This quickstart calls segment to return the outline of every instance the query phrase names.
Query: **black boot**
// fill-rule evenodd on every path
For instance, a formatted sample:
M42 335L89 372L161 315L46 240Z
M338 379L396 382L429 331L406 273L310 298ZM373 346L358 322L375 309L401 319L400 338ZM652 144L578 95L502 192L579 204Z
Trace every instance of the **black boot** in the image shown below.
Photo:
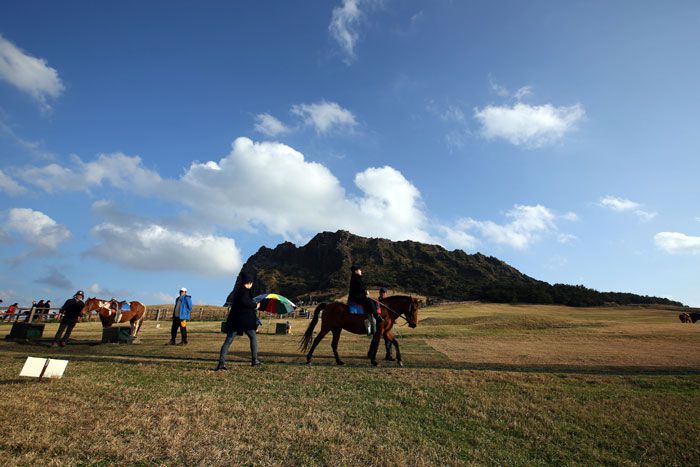
M224 363L219 362L216 367L214 371L224 371L228 370Z
M256 366L261 366L262 364L262 362L256 359L257 360L252 361L251 365L255 367Z

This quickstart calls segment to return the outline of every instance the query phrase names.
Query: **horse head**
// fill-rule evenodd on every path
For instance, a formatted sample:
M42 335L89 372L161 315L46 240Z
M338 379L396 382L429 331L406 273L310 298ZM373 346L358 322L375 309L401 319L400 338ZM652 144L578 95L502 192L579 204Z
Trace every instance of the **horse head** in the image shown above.
M81 313L82 314L88 314L93 311L97 311L101 317L109 317L111 313L109 301L99 299L99 298L92 297L86 300L85 305Z
M408 307L408 311L406 313L406 318L408 322L410 328L416 328L418 321L418 315L419 301L413 297L409 297L411 301Z

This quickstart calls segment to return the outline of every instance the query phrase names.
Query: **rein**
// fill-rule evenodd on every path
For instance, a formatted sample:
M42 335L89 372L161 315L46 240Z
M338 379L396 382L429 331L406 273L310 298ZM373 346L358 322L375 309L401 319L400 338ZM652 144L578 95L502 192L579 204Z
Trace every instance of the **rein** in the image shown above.
M398 317L402 318L406 321L406 325L410 323L407 317L402 313L397 312L386 304L377 300L374 301L381 307L383 307ZM409 304L409 311L412 310L413 304L411 301Z

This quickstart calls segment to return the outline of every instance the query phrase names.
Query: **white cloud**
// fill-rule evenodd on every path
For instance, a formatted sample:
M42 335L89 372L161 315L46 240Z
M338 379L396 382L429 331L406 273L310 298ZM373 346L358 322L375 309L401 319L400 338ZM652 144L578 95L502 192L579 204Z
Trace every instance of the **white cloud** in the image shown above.
M658 216L656 212L641 210L641 204L631 200L608 195L609 196L602 197L599 202L602 207L618 212L625 212L632 211L643 221L649 221Z
M532 86L527 85L522 87L515 91L513 95L514 98L519 101L527 97L531 97L533 95Z
M0 190L5 191L8 195L14 196L22 194L26 192L27 190L10 177L0 170Z
M577 239L576 235L562 233L557 235L557 241L564 244L567 244Z
M171 230L156 224L115 225L110 223L103 223L92 228L92 234L99 239L100 243L85 253L137 269L148 270L176 270L194 272L205 275L214 276L232 275L239 270L242 264L240 253L233 239L214 235L190 234Z
M635 214L643 221L649 221L653 219L657 216L658 212L653 212L641 210L635 210Z
M325 134L335 129L342 128L351 129L357 125L355 117L350 111L333 102L322 101L311 104L300 104L294 105L291 109L292 114L301 117L306 125L313 126L319 134Z
M440 233L440 239L439 243L443 244L449 248L458 248L467 251L475 249L480 243L478 239L462 230L446 226L439 226L438 229Z
M576 125L586 114L580 103L572 106L555 107L550 104L535 106L518 102L511 106L498 106L490 105L480 109L475 109L474 117L478 120L481 125L480 134L487 139L503 139L517 146L524 146L530 148L538 148L561 140L565 134L575 129Z
M291 130L275 117L267 113L257 114L256 117L255 130L265 135L273 137L282 134L289 133Z
M188 209L181 219L196 219L198 226L220 227L229 230L255 230L264 227L268 232L296 241L304 240L309 233L345 229L362 236L382 237L394 240L415 240L471 250L480 242L477 234L487 242L525 248L542 236L559 234L555 224L556 220L576 220L576 214L569 212L559 216L543 206L515 206L507 215L511 222L502 225L494 222L466 219L454 225L443 225L428 219L420 191L398 170L392 167L371 167L356 174L354 180L355 193L348 193L331 171L324 165L305 159L304 155L291 147L278 142L256 142L242 136L234 141L230 153L217 161L194 162L180 178L169 179L144 169L136 157L130 170L122 173L122 178L93 177L94 184L100 181L117 184L125 190L174 202ZM140 263L165 264L165 260L152 260L146 250L143 230L162 232L151 228L151 224L163 230L161 235L167 239L169 233L182 231L182 226L172 227L170 222L134 218L118 211L113 203L101 200L94 203L93 211L108 220L94 231L104 244L99 250L105 258L114 251L119 258L141 267L146 267ZM138 252L134 258L122 255L121 250ZM94 162L79 162L78 167L91 166L104 158ZM561 233L560 242L572 239ZM124 248L114 247L121 242ZM129 228L132 223L141 226Z
M362 12L360 9L361 0L343 0L342 5L333 9L329 31L334 40L338 43L345 55L345 63L349 65L356 58L355 47L359 39L359 34L358 30L362 17Z
M556 220L560 218L566 220L571 220L570 213L558 217L553 211L541 205L528 206L524 205L516 205L505 215L511 221L502 225L489 220L483 221L470 218L459 220L456 225L456 230L464 232L477 231L484 240L495 244L508 246L517 249L525 249L545 235L557 233L557 240L562 243L569 243L576 236L557 232Z
M100 186L107 181L114 187L142 193L147 193L161 181L159 174L142 166L141 158L137 156L128 156L122 153L114 153L112 154L100 154L95 161L84 162L75 155L72 160L74 165L70 168L54 163L41 167L26 167L21 171L19 176L27 183L35 185L50 193L64 191L87 191L91 188Z
M94 283L89 285L85 290L89 296L105 298L107 297L122 298L129 297L133 294L129 291L124 289L113 290L105 288L98 283Z
M43 111L50 111L49 98L56 98L60 96L65 88L56 70L47 65L46 60L29 55L0 35L0 79L4 80L24 92L32 96L39 104Z
M162 292L157 292L148 294L146 294L150 297L157 303L154 304L168 304L172 303L176 300L177 296L176 294L169 294Z
M512 92L506 87L498 83L489 75L489 84L492 91L493 92L500 97L509 98L515 99L516 101L520 101L524 99L533 95L533 88L529 85L523 86L518 89L514 92Z
M655 244L660 248L670 254L691 254L693 255L700 254L700 237L696 236L689 236L683 233L677 232L659 232L654 237Z
M370 168L356 175L355 183L362 193L360 197L348 196L337 178L323 165L305 160L303 154L284 144L273 142L256 143L247 138L239 138L233 143L231 153L219 161L205 164L193 164L183 177L166 190L160 191L190 207L198 218L234 229L247 228L263 225L271 232L290 238L299 239L303 236L302 232L345 229L364 235L383 235L394 239L429 238L422 228L425 219L419 207L420 193L400 172L390 167Z
M50 159L55 158L53 154L43 149L43 141L34 141L26 139L18 135L12 127L5 121L7 117L3 115L0 108L0 134L7 136L15 144L20 148L38 159Z
M44 213L27 208L12 208L9 212L6 224L7 229L18 234L23 240L39 249L43 251L54 251L60 243L66 240L70 237L70 231L63 225L59 224Z
M639 203L626 199L608 195L600 199L600 205L602 206L618 212L632 210L641 207Z

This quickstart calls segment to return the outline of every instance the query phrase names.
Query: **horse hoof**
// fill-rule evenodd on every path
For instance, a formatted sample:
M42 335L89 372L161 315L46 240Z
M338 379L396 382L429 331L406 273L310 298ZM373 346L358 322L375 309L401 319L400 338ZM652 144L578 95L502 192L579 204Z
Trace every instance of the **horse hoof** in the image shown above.
M343 361L338 360L337 362L336 360L337 365L341 366L345 364Z
M397 364L397 366L402 367L405 365L400 361L398 361Z
M311 363L311 357L308 357L307 355L306 360L306 365L309 365L310 367Z
M378 366L378 362L376 360L372 360L374 361L371 361L372 366L376 367Z
M385 359L387 361L395 361L396 359L394 357L390 356L386 356Z

